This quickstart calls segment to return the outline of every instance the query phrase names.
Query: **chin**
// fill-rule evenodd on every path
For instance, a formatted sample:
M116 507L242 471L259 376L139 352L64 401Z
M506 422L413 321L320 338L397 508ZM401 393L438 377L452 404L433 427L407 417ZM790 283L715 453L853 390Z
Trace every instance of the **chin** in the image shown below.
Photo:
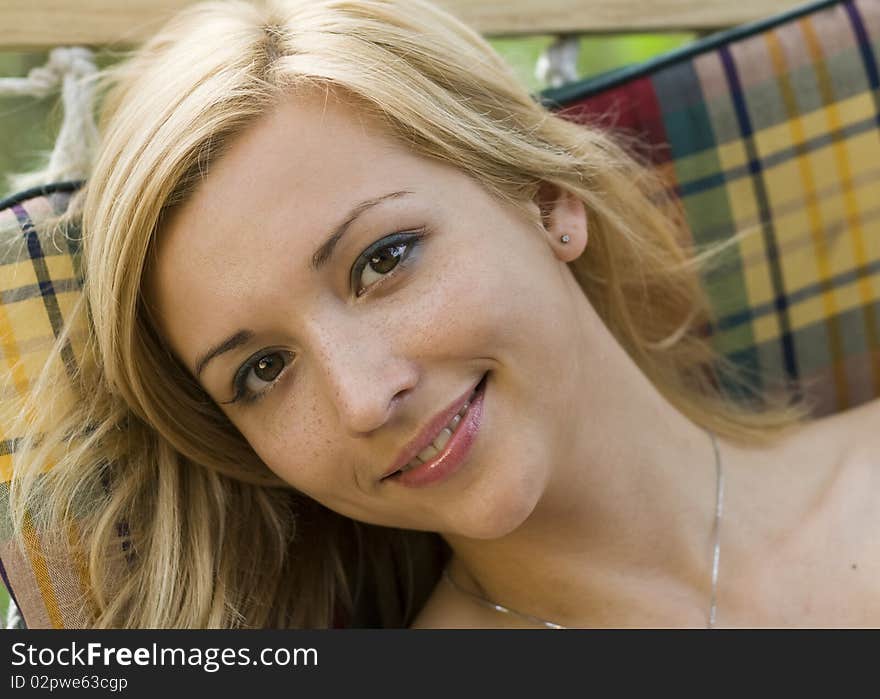
M499 539L513 532L526 522L538 504L542 490L533 478L529 478L524 475L521 479L503 484L493 483L493 487L487 487L476 492L472 491L464 503L463 509L457 511L456 521L450 522L450 533L472 539L486 540Z

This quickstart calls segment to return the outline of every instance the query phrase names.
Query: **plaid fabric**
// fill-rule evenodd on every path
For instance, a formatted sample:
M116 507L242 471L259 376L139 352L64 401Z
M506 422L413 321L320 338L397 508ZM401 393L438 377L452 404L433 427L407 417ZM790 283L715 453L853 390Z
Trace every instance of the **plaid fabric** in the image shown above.
M64 211L72 185L63 184L8 200L0 212L0 350L3 356L3 370L11 372L11 383L3 389L24 392L45 361L52 341L60 331L66 317L79 295L81 280L77 250L72 237L52 236L38 229L34 222ZM87 625L88 591L86 585L85 565L76 546L76 531L67 532L71 547L65 551L49 550L43 537L32 526L27 526L23 542L13 540L8 511L8 493L15 443L7 425L3 423L0 445L0 572L13 600L22 612L26 626L33 628L79 628ZM74 351L70 347L67 354L72 362Z
M718 316L711 330L720 350L737 362L767 376L808 381L818 416L853 406L880 395L880 83L876 56L880 39L880 2L876 0L815 3L785 17L713 37L650 64L544 94L570 117L637 132L654 144L653 157L674 188L697 244L723 239L744 228L756 229L705 282ZM13 367L14 390L25 392L78 293L80 275L75 248L37 232L33 222L65 206L65 195L53 194L0 205L0 233L0 342L6 369ZM77 628L87 624L84 562L73 553L49 552L32 529L26 532L23 553L11 540L6 504L15 441L5 425L0 425L0 570L29 627Z
M718 317L711 330L719 351L762 378L800 381L818 416L858 405L880 395L880 83L877 57L880 44L880 3L876 0L813 3L785 16L723 34L647 65L546 93L571 118L641 134L656 146L650 153L673 186L698 245L718 240L744 229L756 230L704 279Z

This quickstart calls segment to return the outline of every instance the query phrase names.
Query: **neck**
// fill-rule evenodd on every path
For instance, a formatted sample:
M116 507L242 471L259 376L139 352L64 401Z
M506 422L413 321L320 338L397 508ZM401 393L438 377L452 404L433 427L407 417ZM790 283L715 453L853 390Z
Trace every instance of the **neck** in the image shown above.
M524 522L511 533L494 540L475 540L451 534L445 537L454 552L450 572L463 587L510 608L569 626L616 625L705 625L710 603L717 479L714 447L710 435L667 402L616 343L616 351L602 352L604 381L597 381L595 374L583 378L589 400L573 400L569 433L536 506ZM729 446L719 439L721 460Z

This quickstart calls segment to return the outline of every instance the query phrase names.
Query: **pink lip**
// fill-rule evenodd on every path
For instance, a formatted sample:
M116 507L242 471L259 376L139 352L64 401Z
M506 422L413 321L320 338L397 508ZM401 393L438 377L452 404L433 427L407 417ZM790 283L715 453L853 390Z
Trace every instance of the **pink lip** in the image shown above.
M484 388L480 388L462 419L462 423L458 427L443 451L432 460L414 468L391 477L392 480L408 487L422 487L441 482L459 470L469 453L481 424L483 407Z
M429 445L430 445L440 432L460 410L479 384L483 377L482 377L452 404L429 421L416 437L407 444L389 469L382 475L382 479L389 477L404 467ZM464 426L460 425L453 436L443 453L448 452L450 445ZM434 461L440 458L441 453ZM412 470L421 470L421 467ZM472 412L469 407L468 413Z

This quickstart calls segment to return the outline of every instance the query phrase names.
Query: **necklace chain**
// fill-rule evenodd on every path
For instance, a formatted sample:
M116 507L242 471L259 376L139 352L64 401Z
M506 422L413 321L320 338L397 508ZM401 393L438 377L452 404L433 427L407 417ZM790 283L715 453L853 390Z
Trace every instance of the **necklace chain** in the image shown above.
M716 491L715 514L713 526L713 551L710 606L707 624L707 628L711 629L715 626L717 602L717 586L719 571L720 549L720 528L723 510L724 488L724 477L721 457L716 435L711 431L706 430L712 441L715 456L716 476Z
M716 618L717 598L717 589L720 555L720 527L723 509L724 483L722 461L716 436L713 431L706 430L712 442L715 457L716 481L715 515L713 525L713 549L711 575L711 591L707 622L707 628L714 628ZM565 629L570 628L560 624L515 610L495 602L482 595L467 590L454 580L446 567L443 572L444 579L458 591L474 599L479 603L495 611L519 617L530 622L552 629Z

